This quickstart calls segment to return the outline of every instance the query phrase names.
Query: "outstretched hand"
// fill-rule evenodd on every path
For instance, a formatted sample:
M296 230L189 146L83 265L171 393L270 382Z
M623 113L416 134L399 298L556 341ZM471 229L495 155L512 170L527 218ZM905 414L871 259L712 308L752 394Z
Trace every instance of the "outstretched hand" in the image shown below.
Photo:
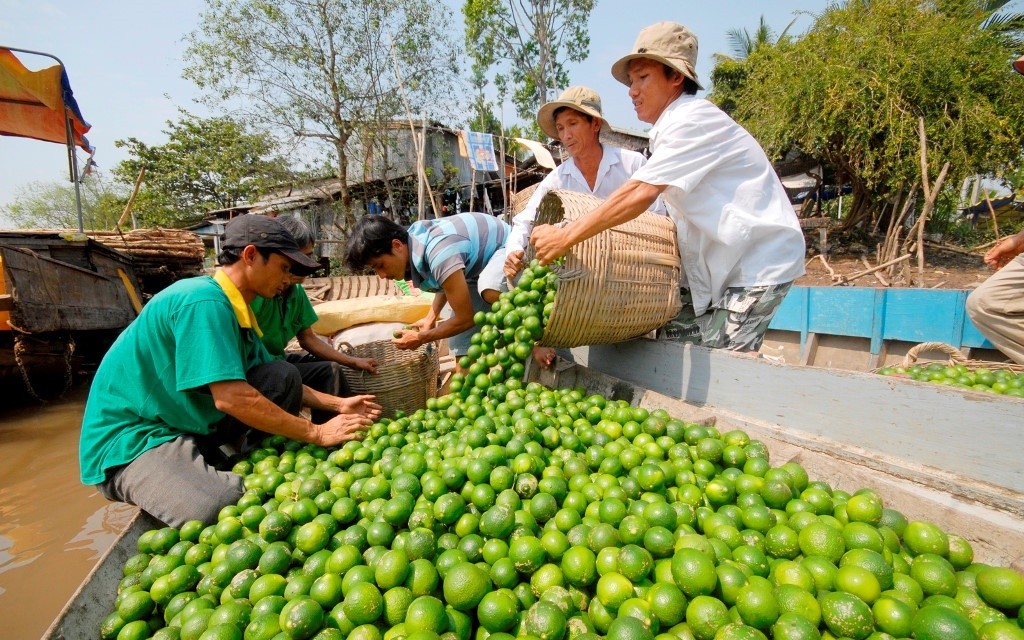
M382 408L379 404L375 402L375 396L368 394L359 395L339 398L339 405L338 409L339 413L360 416L364 416L374 420L378 419L382 412Z
M421 339L419 331L413 330L401 330L396 332L392 342L396 348L406 350L415 349L426 342Z
M530 241L536 250L536 257L541 265L547 265L561 257L568 251L569 247L566 243L564 229L553 225L544 224L536 226L531 234Z
M1003 239L985 254L983 259L986 265L995 270L1000 269L1008 263L1018 255L1024 251L1024 233L1020 233Z
M362 370L372 374L378 374L378 366L376 360L373 358L355 358L351 366L354 368Z
M361 439L370 425L375 421L367 415L352 413L341 413L326 422L317 426L317 444L326 447L335 446L344 442Z
M523 250L516 250L508 253L503 266L504 273L510 283L514 280L517 274L522 270L524 266L523 262L524 252Z

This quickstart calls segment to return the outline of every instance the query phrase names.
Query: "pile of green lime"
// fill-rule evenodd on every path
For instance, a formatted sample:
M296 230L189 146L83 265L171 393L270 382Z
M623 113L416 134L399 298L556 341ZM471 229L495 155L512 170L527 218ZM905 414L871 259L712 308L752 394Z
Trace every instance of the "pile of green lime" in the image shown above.
M557 276L551 269L533 260L523 271L515 289L501 293L489 312L476 312L473 322L481 328L472 338L466 354L458 360L459 372L454 374L449 384L449 390L465 400L475 394L500 399L508 392L507 381L521 381L525 372L525 362L531 356L534 345L541 337L554 306L557 289Z
M100 629L103 639L252 640L511 640L518 635L533 640L665 640L832 639L999 640L1023 637L1024 577L1013 570L975 562L969 542L926 521L909 521L869 488L850 493L813 479L794 461L772 467L766 446L746 434L677 420L662 409L648 410L577 389L549 389L516 377L535 339L530 320L550 314L551 272L531 270L529 278L481 319L480 352L468 357L463 385L411 414L373 424L365 438L332 450L271 436L233 469L244 478L245 495L208 527L198 522L146 532L138 541L138 554L126 561L113 608Z
M1024 374L1002 369L991 369L983 367L969 367L963 364L953 364L933 362L926 364L917 364L907 367L899 366L885 367L878 370L880 375L903 376L915 380L1017 397L1024 397Z

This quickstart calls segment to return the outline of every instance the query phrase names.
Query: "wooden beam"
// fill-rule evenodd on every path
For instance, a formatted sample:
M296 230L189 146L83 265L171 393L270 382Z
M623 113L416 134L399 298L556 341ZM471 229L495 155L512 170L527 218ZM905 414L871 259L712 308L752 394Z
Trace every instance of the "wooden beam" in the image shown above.
M14 306L14 297L9 294L0 294L0 311L9 311L13 310Z

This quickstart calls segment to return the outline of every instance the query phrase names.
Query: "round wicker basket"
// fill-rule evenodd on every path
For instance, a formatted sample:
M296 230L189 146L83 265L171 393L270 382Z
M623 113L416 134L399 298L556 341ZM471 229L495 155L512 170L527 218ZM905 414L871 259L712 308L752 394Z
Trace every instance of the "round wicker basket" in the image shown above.
M349 388L356 394L373 394L383 409L383 417L394 418L396 411L411 413L425 406L427 398L436 395L439 369L439 355L435 344L429 343L413 350L401 350L396 348L390 340L380 340L357 346L344 344L340 347L355 357L375 359L378 365L378 374L372 374L343 366L342 371Z
M677 314L680 308L679 276L681 268L674 223L668 217L646 212L633 220L603 232L573 247L566 256L564 263L555 267L559 275L558 293L540 344L552 347L568 347L617 342L640 337L662 326ZM586 194L557 190L548 193L541 202L536 224L555 224L581 217L602 203L602 199ZM532 259L532 246L526 257Z

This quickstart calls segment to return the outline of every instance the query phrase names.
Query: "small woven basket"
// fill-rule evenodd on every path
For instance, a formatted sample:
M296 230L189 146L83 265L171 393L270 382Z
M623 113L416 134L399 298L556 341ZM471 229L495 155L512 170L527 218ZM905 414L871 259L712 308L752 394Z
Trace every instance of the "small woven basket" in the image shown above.
M951 366L959 364L965 365L971 369L984 368L991 370L1004 370L1016 373L1024 372L1024 365L1008 362L994 362L968 359L956 348L948 344L940 342L923 342L909 349L902 363L902 367L911 367L916 363L920 354L930 351L936 351L941 352L949 356L947 364Z
M679 289L680 259L677 245L675 224L668 217L646 212L633 220L603 232L574 246L566 256L564 264L554 267L559 275L558 293L540 344L552 347L570 347L618 342L642 336L662 326L677 314L681 306ZM604 201L588 194L556 190L548 193L540 204L536 224L555 224L575 220L599 206ZM527 258L533 258L532 246L528 251Z
M342 372L352 392L356 394L372 394L376 396L376 402L382 406L384 417L393 418L397 410L408 414L426 406L426 400L437 393L439 366L438 350L435 344L429 343L412 350L399 350L389 339L356 346L342 343L341 348L351 355L362 358L375 358L379 372L375 374L343 367Z

